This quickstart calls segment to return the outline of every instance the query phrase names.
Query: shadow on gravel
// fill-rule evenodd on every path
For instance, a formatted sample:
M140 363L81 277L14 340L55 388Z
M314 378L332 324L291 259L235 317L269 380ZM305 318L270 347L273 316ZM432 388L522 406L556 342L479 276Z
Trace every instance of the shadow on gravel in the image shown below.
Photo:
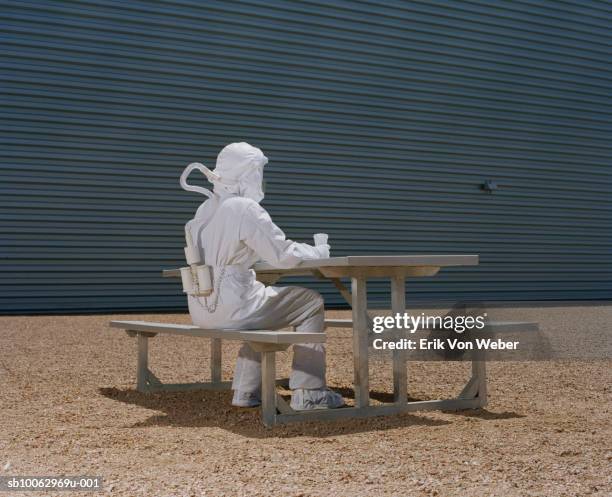
M370 391L370 399L376 400L383 403L390 403L394 402L394 397L393 393L388 392L374 391ZM331 388L335 391L341 394L345 399L349 398L354 400L355 396L354 389L349 387L340 387L332 386ZM409 401L414 401L425 400L408 396L407 399Z
M260 421L260 408L238 408L231 406L231 391L216 392L210 391L141 393L132 389L99 388L100 394L113 400L160 412L143 421L127 426L133 428L168 426L179 427L218 427L250 438L264 438L319 437L323 438L346 434L379 431L415 426L424 426L435 427L449 424L451 422L407 413L393 416L356 419L345 419L336 421L299 423L277 426L271 429L265 428ZM372 398L387 397L383 392L372 392ZM342 393L344 389L336 389Z
M506 411L497 413L489 411L486 409L469 409L471 410L457 411L444 411L450 414L467 417L472 417L481 419L486 420L502 420L506 419L523 418L527 416L525 415L514 412Z

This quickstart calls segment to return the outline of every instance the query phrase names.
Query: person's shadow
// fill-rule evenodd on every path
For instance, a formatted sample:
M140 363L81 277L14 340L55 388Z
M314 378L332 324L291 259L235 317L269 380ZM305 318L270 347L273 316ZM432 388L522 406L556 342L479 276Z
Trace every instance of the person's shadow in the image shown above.
M99 392L109 399L146 408L157 412L145 420L134 424L132 427L167 426L190 427L219 427L251 438L315 436L326 437L341 434L386 430L410 426L425 426L434 427L449 424L446 420L434 419L418 414L404 413L395 415L366 418L349 418L323 422L318 421L293 423L286 425L278 425L271 429L263 427L259 408L239 408L231 406L231 391L204 391L141 393L132 389L100 388ZM388 402L392 396L384 392L371 392L372 399ZM347 398L354 397L353 389L345 388L333 388Z

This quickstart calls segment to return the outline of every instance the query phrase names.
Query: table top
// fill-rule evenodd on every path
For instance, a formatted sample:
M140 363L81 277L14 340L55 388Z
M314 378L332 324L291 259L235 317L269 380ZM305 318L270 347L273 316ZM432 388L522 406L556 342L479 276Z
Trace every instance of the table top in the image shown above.
M306 260L295 266L288 268L279 268L264 262L255 264L253 268L257 273L280 273L328 267L337 267L341 268L354 267L435 267L464 266L474 266L479 264L479 255L447 254L449 255L375 255L353 256L333 257L324 259ZM167 277L180 276L179 269L163 270L163 275Z
M353 267L374 266L378 267L391 266L411 267L420 266L434 266L438 267L449 266L467 266L478 265L478 255L368 255L364 256L353 256L333 257L325 259L305 260L293 268L288 269L328 267ZM255 264L254 268L257 271L272 271L276 272L284 270L263 262Z

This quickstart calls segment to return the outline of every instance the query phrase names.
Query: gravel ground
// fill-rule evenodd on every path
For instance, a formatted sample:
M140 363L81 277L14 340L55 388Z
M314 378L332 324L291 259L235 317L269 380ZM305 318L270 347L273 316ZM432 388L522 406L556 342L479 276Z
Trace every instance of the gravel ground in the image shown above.
M188 322L188 315L151 315L0 317L0 475L103 475L105 494L123 496L323 495L360 496L436 495L445 496L612 496L611 361L490 363L490 402L486 409L455 413L425 412L382 418L284 426L269 430L261 427L258 410L231 408L229 392L138 394L134 389L136 353L134 340L106 325L110 319L142 319L171 322ZM151 341L151 368L164 381L193 381L204 378L208 370L208 345L205 340L159 336ZM466 363L413 363L409 365L410 395L424 400L457 393L469 370ZM530 308L523 312L549 330L588 327L599 333L608 332L612 316L612 305ZM350 330L330 329L328 347L329 383L349 396L351 390ZM384 401L391 393L390 365L378 357L371 362L373 398ZM237 345L229 343L224 347L224 377L230 378ZM281 371L287 371L289 354L280 354ZM329 317L345 317L345 312L329 312Z

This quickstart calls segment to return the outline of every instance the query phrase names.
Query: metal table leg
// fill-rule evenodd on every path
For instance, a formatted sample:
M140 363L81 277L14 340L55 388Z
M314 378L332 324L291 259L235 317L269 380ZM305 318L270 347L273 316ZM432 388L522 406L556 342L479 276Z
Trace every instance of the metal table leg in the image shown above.
M369 381L368 358L368 333L367 310L367 299L366 280L362 277L353 277L351 294L352 300L353 336L354 378L355 400L355 407L366 407L369 403Z
M407 370L405 350L393 350L393 375L394 403L402 405L407 402ZM401 275L391 278L391 296L392 310L393 314L403 314L405 311L405 277Z
M488 398L487 388L486 367L486 351L475 351L472 363L472 376L475 380L477 385L476 396L479 402L479 407L486 407Z
M146 392L148 389L148 336L143 333L138 333L137 336L138 351L137 370L137 390L140 392Z

